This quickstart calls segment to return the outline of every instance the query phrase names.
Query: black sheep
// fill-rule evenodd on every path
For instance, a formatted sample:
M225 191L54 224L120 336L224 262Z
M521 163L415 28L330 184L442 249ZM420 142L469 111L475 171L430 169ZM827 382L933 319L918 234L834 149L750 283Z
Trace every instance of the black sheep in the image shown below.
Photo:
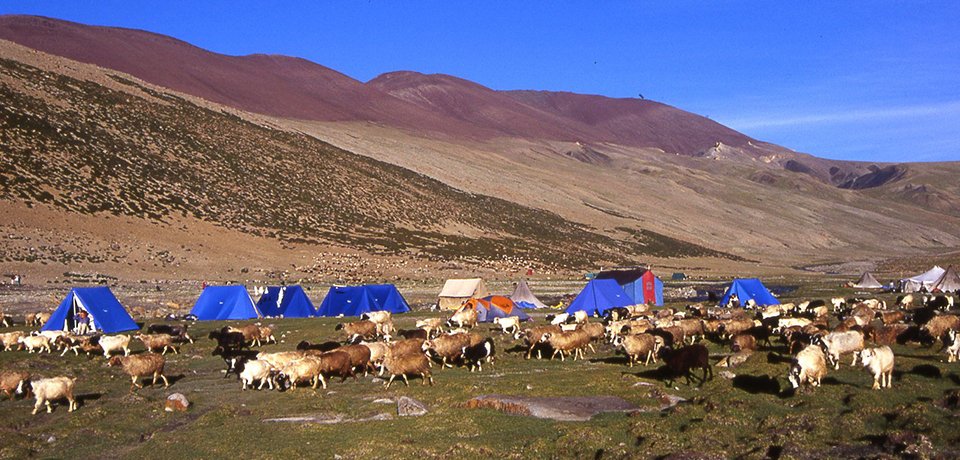
M712 368L709 362L709 351L704 345L696 344L674 349L666 346L660 349L660 357L663 359L670 374L667 384L672 386L673 380L681 376L686 377L686 383L689 385L693 376L692 370L700 367L703 371L703 376L700 380L700 386L713 377L713 373Z
M479 371L482 371L482 363L484 360L491 361L495 354L495 346L492 338L487 338L478 344L462 348L462 355L464 363L470 367L470 372L473 372L475 366Z
M297 344L296 349L299 350L316 350L322 352L326 352L334 350L342 346L339 342L329 341L317 344L314 344L307 341L302 341Z

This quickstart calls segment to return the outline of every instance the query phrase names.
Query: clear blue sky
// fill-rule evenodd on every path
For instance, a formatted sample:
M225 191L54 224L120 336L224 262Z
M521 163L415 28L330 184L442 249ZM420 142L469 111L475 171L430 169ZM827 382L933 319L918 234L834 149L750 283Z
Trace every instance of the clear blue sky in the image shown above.
M168 1L164 2L3 0L0 12L42 15L85 23L138 28L169 35L224 54L272 53L304 57L364 81L386 71L405 70L456 75L496 89L551 89L625 97L643 96L704 115L760 139L824 157L878 161L960 160L960 4L954 1L790 2L753 1L697 2L435 1L410 2L388 1L349 2L331 1Z

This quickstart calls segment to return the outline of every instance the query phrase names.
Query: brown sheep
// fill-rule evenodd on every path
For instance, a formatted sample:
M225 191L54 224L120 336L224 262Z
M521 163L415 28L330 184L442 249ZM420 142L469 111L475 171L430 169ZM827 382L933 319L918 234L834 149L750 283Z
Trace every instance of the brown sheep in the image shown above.
M898 310L892 311L877 311L876 316L881 320L884 325L888 325L896 323L901 323L905 321L905 312Z
M365 377L367 375L369 370L372 370L371 357L371 349L364 345L356 344L354 345L346 345L339 348L335 351L346 353L350 358L352 367L362 369Z
M259 327L255 324L251 324L240 327L227 326L222 329L221 333L240 333L243 335L244 341L248 343L252 346L262 346L262 342L263 338Z
M335 330L342 330L347 338L348 343L360 340L372 340L376 338L378 329L377 324L368 320L363 320L354 322L337 324Z
M394 354L396 356L402 356L412 354L424 354L423 347L426 341L421 339L407 339L405 340L401 340L394 342L389 345L389 352Z
M748 318L735 318L722 321L719 331L722 336L726 338L731 338L739 334L744 333L753 328L755 324L753 320Z
M0 371L0 390L11 399L13 399L15 394L23 394L26 389L25 385L30 379L30 373L22 371Z
M946 333L950 330L960 330L960 318L956 315L940 315L934 317L921 327L921 331L927 334L934 342L937 340L943 340Z
M447 361L455 361L461 358L463 348L470 346L483 340L478 334L460 334L445 334L433 339L424 342L422 348L424 352L439 358L443 367L454 367Z
M695 343L700 339L704 338L706 333L704 322L699 319L682 319L675 324L683 331L683 335L685 339L690 339L690 344Z
M140 340L144 345L148 352L153 352L156 350L162 350L161 354L165 355L168 349L173 350L174 354L179 354L178 346L174 343L174 337L167 334L137 334L133 338Z
M164 388L169 387L169 382L164 373L165 357L154 353L144 353L146 354L127 356L116 356L111 358L108 364L110 366L122 366L123 371L131 376L131 391L135 388L144 388L137 380L143 377L152 377L152 385L156 385L158 377L163 379L164 384Z
M320 369L322 358L314 356L304 356L304 357L287 363L279 372L279 377L287 379L290 386L290 390L294 390L299 382L304 381L308 381L315 390L320 377Z
M423 384L433 385L434 383L429 367L429 360L426 355L421 353L417 354L397 355L391 350L384 359L384 367L390 376L389 380L385 383L385 388L388 388L398 374L402 377L406 386L409 386L407 374L420 375L423 380Z
M583 359L583 350L590 342L589 336L583 330L575 330L575 331L555 333L545 333L541 338L541 342L548 343L554 351L551 355L551 360L559 353L563 362L565 352L573 354L573 359L576 360L578 356Z
M446 323L448 327L471 328L476 327L478 320L478 312L474 307L465 306L455 312Z
M338 374L341 378L341 383L345 381L347 377L353 377L356 381L357 379L351 357L348 353L343 352L338 350L327 352L320 355L320 364L318 370L318 376L323 388L327 389L325 374L328 378Z
M614 346L622 347L628 358L628 366L632 367L643 358L645 366L649 364L651 360L655 360L660 344L662 344L662 338L657 336L643 333L643 334L630 335L620 336L615 339Z
M544 326L538 326L530 329L526 329L515 335L515 339L520 339L522 338L528 347L528 351L526 354L526 359L530 359L535 348L537 350L537 358L542 360L542 346L548 345L541 341L544 334L551 333L558 333L562 332L561 327L556 325L548 325Z
M5 351L14 350L19 350L23 348L23 344L19 340L20 338L25 336L25 333L21 331L14 331L0 334L0 342L2 342Z
M757 342L755 337L750 334L739 334L733 337L731 347L732 352L736 353L742 351L757 351Z
M869 339L879 345L891 345L904 341L907 333L911 326L903 323L897 323L893 324L889 324L878 328L872 328L869 333Z
M601 323L588 323L579 324L578 329L587 334L591 341L598 341L604 338L605 334L605 326ZM591 343L587 343L592 352L596 352Z
M272 327L266 326L259 326L260 336L263 342L269 344L271 343L276 344L277 340L274 334Z

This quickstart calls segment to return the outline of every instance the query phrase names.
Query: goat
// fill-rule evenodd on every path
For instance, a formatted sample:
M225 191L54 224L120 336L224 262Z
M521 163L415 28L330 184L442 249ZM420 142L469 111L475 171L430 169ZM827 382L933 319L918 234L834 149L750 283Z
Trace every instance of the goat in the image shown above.
M827 367L826 358L822 348L816 345L809 345L798 353L793 362L790 368L788 378L793 388L799 388L801 385L808 384L812 386L820 386L822 378L827 374Z
M495 325L499 325L501 329L504 334L515 334L520 328L520 320L519 316L511 316L500 318L501 317L494 318L493 322Z
M347 377L352 377L356 380L358 379L354 370L353 362L349 354L338 350L327 352L320 355L320 364L318 370L318 378L324 390L327 388L325 373L328 378L338 374L341 378L341 383L345 381Z
M129 356L130 352L129 348L129 344L131 337L127 335L119 335L111 336L105 335L100 337L98 342L103 351L105 359L110 359L110 353L115 352L123 351L124 356Z
M187 341L192 344L194 341L187 332L188 326L185 324L180 325L158 324L152 324L147 329L147 333L152 334L167 334L179 341Z
M687 385L691 384L692 370L698 368L703 369L703 375L699 385L701 385L713 377L713 373L712 368L709 362L709 352L706 347L700 344L694 344L675 349L666 345L659 350L659 356L663 359L670 374L670 379L667 385L672 385L673 380L681 376L685 376Z
M421 375L425 386L428 382L431 387L434 383L429 367L429 359L423 353L401 354L395 353L395 350L391 350L385 357L384 362L384 368L390 376L384 387L388 389L397 375L401 376L406 386L410 386L406 375L411 374Z
M422 329L426 331L429 338L435 335L434 332L439 333L443 332L443 326L444 320L441 318L427 318L422 320L418 320L415 325L416 328Z
M173 351L175 354L179 354L178 348L174 343L174 337L167 334L138 334L133 338L140 340L144 345L148 352L153 352L158 349L161 350L161 354L165 355L168 349Z
M337 351L346 353L350 358L352 368L362 368L365 377L370 369L372 371L371 356L371 349L361 344L353 344L341 347L336 350Z
M262 360L250 360L242 364L243 369L238 374L242 384L242 390L246 390L248 385L252 386L257 380L260 383L256 390L261 390L266 383L271 391L274 389L274 380L273 375L275 368L267 362Z
M551 355L551 360L559 353L561 357L561 361L565 360L565 352L572 353L575 361L577 357L584 358L583 350L590 342L590 336L585 332L581 330L576 330L570 332L550 333L550 332L543 334L540 341L549 344L554 351Z
M162 379L164 383L164 388L169 387L169 382L164 374L165 358L161 355L153 353L145 353L145 354L129 356L116 356L110 359L108 363L109 366L122 366L123 371L131 376L131 392L134 387L139 388L144 388L138 381L139 378L152 376L152 385L156 385L158 377Z
M358 339L369 340L373 340L378 335L378 328L377 324L367 320L353 322L336 324L335 330L342 330L347 337L349 342L357 341Z
M448 319L446 323L448 327L469 328L475 327L478 321L478 313L476 309L465 305L458 310Z
M622 347L628 358L628 363L629 367L633 367L643 357L645 366L649 365L650 361L655 359L660 347L663 343L663 338L646 333L642 334L619 336L614 340L614 346L618 347Z
M0 371L0 390L11 399L13 399L15 394L23 394L25 385L30 381L30 373L23 371Z
M41 354L45 349L48 353L52 353L50 340L48 337L40 335L41 336L22 336L18 338L18 343L22 344L31 354L36 350Z
M68 402L68 412L72 412L76 410L77 404L73 394L76 382L76 378L64 377L57 377L41 379L31 382L31 391L34 395L36 400L32 414L36 415L41 406L45 405L48 413L52 413L52 408L50 402L59 399L66 399Z
M473 372L475 367L482 372L482 362L485 360L491 361L495 353L495 346L492 338L486 338L481 343L474 345L464 346L461 351L462 356L465 364L469 366L470 372Z
M221 331L222 334L227 333L241 333L245 342L251 346L262 346L262 342L263 338L261 334L261 330L259 326L255 324L249 324L241 327L225 326Z
M823 346L826 352L827 357L831 363L835 365L835 369L839 369L841 355L848 353L853 353L853 359L851 366L855 365L860 352L864 347L864 339L863 335L860 331L850 330L852 331L832 332L824 336L819 339L819 344Z
M892 377L894 365L894 355L889 346L880 346L882 347L865 349L860 352L861 360L862 365L872 373L874 377L873 389L890 388L892 383Z
M25 333L21 331L14 331L12 332L4 333L0 334L0 342L2 342L4 349L4 351L8 351L12 349L19 350L23 348L23 344L19 340L20 338L25 336Z

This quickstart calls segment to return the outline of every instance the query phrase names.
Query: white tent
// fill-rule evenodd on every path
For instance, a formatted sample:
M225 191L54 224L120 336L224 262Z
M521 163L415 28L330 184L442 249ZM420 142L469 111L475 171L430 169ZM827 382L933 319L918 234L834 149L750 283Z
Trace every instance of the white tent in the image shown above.
M482 298L490 295L485 285L484 281L480 278L475 278L471 279L447 279L439 295L439 300L438 304L441 309L456 309L460 307L463 302L471 298Z
M510 296L511 300L513 300L516 305L522 308L547 308L547 306L540 301L530 290L526 280L521 279L514 291Z
M931 290L934 284L939 280L946 270L938 266L934 266L933 268L926 272L916 276L900 280L903 292L907 293L920 291L919 290L924 287L927 291Z
M951 265L944 273L932 286L931 291L937 291L946 293L949 292L955 292L960 289L960 276L954 268Z
M858 281L851 286L855 288L868 289L878 289L884 287L872 274L868 272L864 272L861 276Z

